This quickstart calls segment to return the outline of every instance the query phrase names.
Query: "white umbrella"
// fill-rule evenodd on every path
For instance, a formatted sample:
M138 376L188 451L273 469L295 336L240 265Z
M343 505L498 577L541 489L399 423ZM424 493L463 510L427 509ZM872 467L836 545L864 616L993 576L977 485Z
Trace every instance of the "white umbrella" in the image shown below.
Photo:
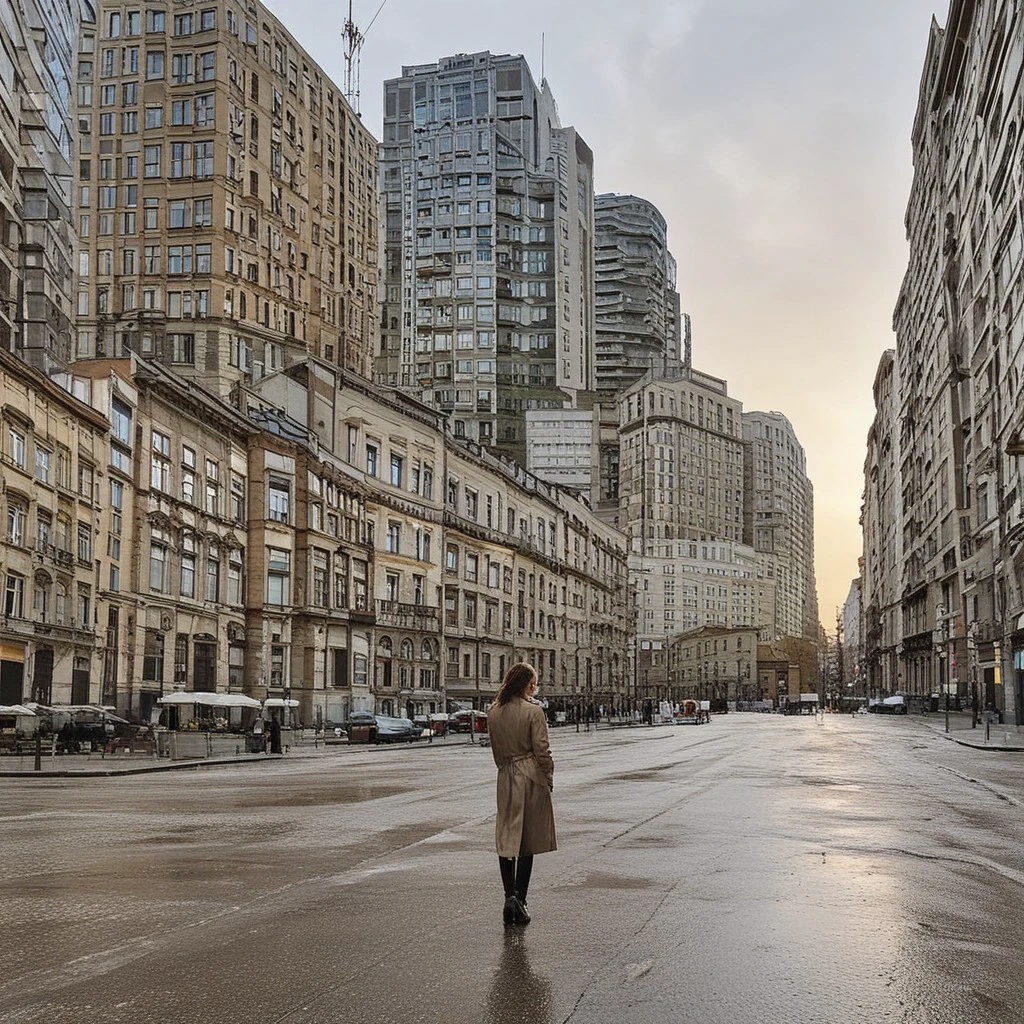
M222 707L246 707L257 708L261 706L259 701L246 695L230 693L200 692L192 692L178 691L158 698L158 703L166 705L179 705L200 704L205 706Z

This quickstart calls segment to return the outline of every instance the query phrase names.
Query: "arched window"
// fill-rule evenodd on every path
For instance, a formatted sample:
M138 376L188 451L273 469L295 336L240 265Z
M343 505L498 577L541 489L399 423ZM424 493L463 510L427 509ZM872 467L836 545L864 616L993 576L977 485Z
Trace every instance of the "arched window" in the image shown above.
M378 645L381 653L386 653L389 657L392 653L393 649L393 644L391 638L386 636L380 638Z
M426 638L422 640L421 649L421 659L425 661L434 661L436 657L436 650L433 640Z
M400 656L402 660L411 661L413 658L413 646L412 641L408 638L402 639L400 650Z

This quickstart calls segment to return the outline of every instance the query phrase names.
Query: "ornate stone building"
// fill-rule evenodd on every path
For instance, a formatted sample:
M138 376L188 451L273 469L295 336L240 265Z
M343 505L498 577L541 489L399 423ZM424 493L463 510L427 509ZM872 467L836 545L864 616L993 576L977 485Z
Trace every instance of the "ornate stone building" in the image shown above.
M875 693L935 694L948 686L956 699L997 707L1012 721L1024 725L1024 529L1022 525L1024 429L1024 312L1020 258L1024 243L1018 200L1023 180L1019 115L1021 88L1017 69L1024 54L1024 17L1013 3L951 0L945 27L932 23L912 135L914 178L906 216L910 260L893 317L897 343L891 369L885 356L876 379L877 412L866 464L864 593L866 656Z
M98 697L104 673L108 618L98 607L101 594L131 589L127 564L130 546L119 552L113 545L131 541L126 529L126 499L120 475L110 470L110 425L105 418L9 353L0 350L0 530L0 577L3 589L0 610L0 704L18 704L24 701L82 703Z

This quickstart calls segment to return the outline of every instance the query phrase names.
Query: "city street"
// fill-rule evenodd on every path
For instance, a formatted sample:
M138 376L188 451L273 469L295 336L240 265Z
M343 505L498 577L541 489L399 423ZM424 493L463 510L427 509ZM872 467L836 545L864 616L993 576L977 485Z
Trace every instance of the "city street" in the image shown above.
M465 1022L469 1024L622 1024L626 1022L916 1022L932 1024L1021 1021L1024 1013L1017 963L1024 940L1024 756L956 746L916 718L731 715L701 727L552 732L559 851L536 859L528 929L505 930L493 837L494 769L489 750L467 745L332 749L270 763L116 778L52 780L0 779L4 940L0 949L0 1024L116 1021L211 1024L242 1022Z

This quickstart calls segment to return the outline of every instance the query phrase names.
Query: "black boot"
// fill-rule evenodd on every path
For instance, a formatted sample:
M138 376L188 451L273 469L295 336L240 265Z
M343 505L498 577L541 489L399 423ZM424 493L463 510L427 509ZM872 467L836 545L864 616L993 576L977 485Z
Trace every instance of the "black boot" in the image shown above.
M531 917L527 909L525 897L514 896L512 899L514 904L513 913L513 924L523 926L530 924ZM508 900L505 905L508 906Z
M506 897L503 910L503 922L507 927L516 923L516 915L520 905L517 899L513 894Z

